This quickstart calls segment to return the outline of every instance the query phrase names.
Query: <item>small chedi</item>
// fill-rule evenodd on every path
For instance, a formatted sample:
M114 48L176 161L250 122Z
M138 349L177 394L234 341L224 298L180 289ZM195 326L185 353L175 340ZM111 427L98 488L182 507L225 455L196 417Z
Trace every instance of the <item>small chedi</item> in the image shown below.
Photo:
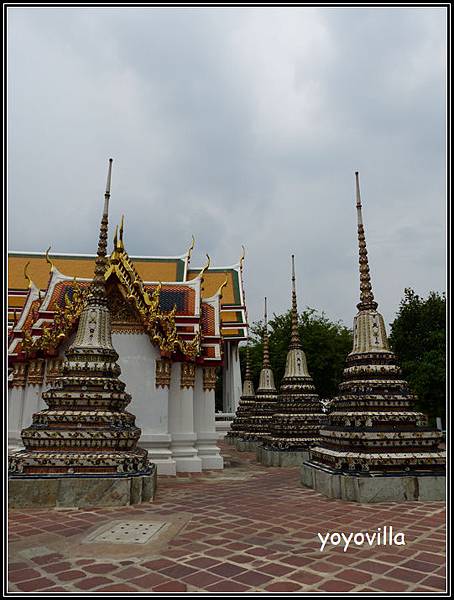
M245 431L243 431L242 436L234 438L234 442L237 449L241 451L255 451L259 442L263 441L270 431L271 422L273 415L276 411L277 400L278 396L274 381L274 377L270 362L267 314L267 300L265 297L265 311L264 315L265 323L263 338L263 360L259 380L259 384L255 396L255 401L253 405L249 416L244 426Z
M272 417L269 433L257 448L257 459L264 464L270 466L284 466L302 464L308 457L309 448L319 442L321 423L324 417L319 397L316 392L313 382L308 370L306 357L303 350L298 330L298 317L294 257L292 254L292 297L291 320L291 339L287 356L284 377L281 383L276 412Z
M131 399L119 377L118 355L112 344L110 316L105 287L106 256L112 159L110 160L94 275L80 316L76 337L66 353L62 368L43 397L49 408L33 414L33 423L21 431L24 449L9 456L9 498L11 507L40 506L65 506L78 507L123 505L148 501L153 497L156 479L156 466L149 463L147 451L137 446L141 431L135 424L135 416L125 410Z
M330 497L362 502L429 500L442 500L445 495L445 453L439 450L442 433L429 427L426 416L413 408L415 399L402 375L394 354L389 347L382 315L377 310L378 305L372 291L362 214L358 172L356 174L356 200L358 227L360 278L360 300L354 322L354 334L353 351L348 355L342 383L339 388L339 395L332 401L326 424L322 426L320 444L310 450L310 458L302 466L302 483Z
M255 402L255 394L251 366L249 345L246 346L246 362L245 377L244 379L242 393L235 417L230 426L230 430L225 439L229 443L234 443L235 438L242 439L247 434L249 421Z

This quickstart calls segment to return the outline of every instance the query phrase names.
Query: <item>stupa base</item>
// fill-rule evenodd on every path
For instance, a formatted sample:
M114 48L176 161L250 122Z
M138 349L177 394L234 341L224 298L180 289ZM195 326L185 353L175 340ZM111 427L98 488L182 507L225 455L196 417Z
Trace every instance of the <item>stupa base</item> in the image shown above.
M362 476L360 475L339 473L306 461L302 466L301 475L301 482L303 486L311 488L330 498L362 503L421 501L444 501L446 494L446 479L444 474L428 473L429 474L387 475Z
M8 484L8 502L9 508L39 508L44 507L67 508L83 508L125 506L153 501L156 492L157 482L157 470L154 463L148 473L114 476L103 475L99 476L50 475L16 476L9 477Z
M267 448L259 444L256 449L256 460L265 466L283 467L296 466L301 466L309 457L309 451L277 450Z
M236 449L240 452L255 452L258 444L259 443L255 440L245 440L241 438L235 438L234 441L234 445Z

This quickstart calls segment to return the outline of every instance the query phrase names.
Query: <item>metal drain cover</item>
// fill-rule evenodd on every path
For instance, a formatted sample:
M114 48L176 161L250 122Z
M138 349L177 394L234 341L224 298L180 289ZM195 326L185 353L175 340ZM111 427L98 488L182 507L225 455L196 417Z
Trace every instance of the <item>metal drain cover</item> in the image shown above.
M96 530L85 539L85 543L99 543L122 544L146 543L162 529L166 524L166 522L153 523L149 522L129 521L124 521L113 523Z

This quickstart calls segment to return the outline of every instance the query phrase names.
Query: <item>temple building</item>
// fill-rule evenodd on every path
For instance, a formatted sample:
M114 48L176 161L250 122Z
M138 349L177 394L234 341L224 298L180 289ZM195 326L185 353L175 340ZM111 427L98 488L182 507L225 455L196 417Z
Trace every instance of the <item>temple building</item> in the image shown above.
M240 451L255 451L258 445L269 433L273 415L276 411L277 399L277 392L274 381L274 377L270 362L267 314L267 300L265 297L265 324L263 338L263 360L259 380L259 384L255 396L255 401L248 416L246 421L243 426L244 431L240 435L233 438L233 442L236 448Z
M338 396L331 402L326 424L321 427L319 445L311 449L309 460L302 466L302 483L330 497L362 502L417 500L443 500L445 495L445 453L439 449L442 433L428 426L427 417L414 409L415 399L402 375L394 354L389 347L383 317L377 310L378 305L372 291L362 214L358 172L356 174L356 202L358 226L360 277L360 300L354 322L353 351L348 355Z
M10 507L58 506L64 507L114 506L138 503L152 499L156 483L156 467L149 462L147 450L137 446L141 431L135 424L135 416L125 410L131 398L119 376L118 354L112 344L110 313L107 300L105 275L107 268L106 256L112 159L110 159L103 213L101 223L94 279L86 286L75 337L66 351L62 366L43 398L48 407L33 415L33 422L20 433L25 449L11 454L9 458L9 495ZM51 337L53 330L46 329Z
M246 349L246 364L245 375L243 383L243 390L234 420L231 424L230 429L226 437L226 441L229 443L233 443L235 438L242 438L245 436L248 429L248 422L255 404L255 395L254 386L251 368L249 344Z
M291 339L287 356L285 372L281 384L275 413L271 420L269 433L257 447L257 459L264 464L270 466L286 466L300 464L309 457L309 448L317 444L319 440L321 424L324 418L321 403L308 370L306 357L303 350L298 330L298 317L294 259L292 254L292 296L291 319Z
M119 356L122 378L132 398L131 407L141 431L140 445L148 450L150 460L157 465L158 473L174 475L178 472L197 472L203 469L223 469L223 460L219 452L215 420L215 390L218 368L223 370L223 412L235 413L241 393L241 377L238 344L247 337L246 312L242 277L244 253L239 262L231 267L211 267L209 257L206 266L197 270L189 266L194 243L184 255L176 257L129 257L124 242L123 219L114 239L113 252L106 258L105 283L108 305L111 316L112 343ZM21 430L29 426L35 413L46 406L41 394L54 382L61 371L65 353L73 344L77 327L90 286L95 260L93 255L57 255L11 252L9 256L9 395L8 399L9 443L12 447L21 445Z

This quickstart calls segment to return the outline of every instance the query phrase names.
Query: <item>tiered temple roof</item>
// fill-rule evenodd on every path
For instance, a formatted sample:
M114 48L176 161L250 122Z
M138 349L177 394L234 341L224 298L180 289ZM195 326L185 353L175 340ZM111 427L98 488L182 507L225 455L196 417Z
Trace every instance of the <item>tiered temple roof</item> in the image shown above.
M142 430L135 426L135 416L125 410L131 399L119 377L118 355L112 345L109 307L107 302L105 273L107 268L106 254L108 215L112 161L110 159L103 214L100 231L94 278L81 293L85 296L78 305L80 309L76 338L67 351L61 372L43 396L49 408L33 414L33 424L22 431L22 441L26 449L12 454L9 459L10 476L55 476L106 475L110 476L135 475L149 475L151 471L147 451L136 446Z
M274 381L274 377L270 362L269 351L269 343L267 313L267 302L265 297L265 326L263 338L263 361L259 379L259 384L255 396L255 401L251 409L250 415L247 421L244 425L245 433L241 437L249 441L262 441L270 432L271 421L276 409L278 396Z
M415 399L402 375L394 354L389 347L382 315L377 310L378 305L373 295L366 247L358 173L356 173L356 184L360 277L360 300L354 322L354 336L353 349L347 358L343 381L339 388L339 395L332 401L326 423L321 430L321 443L310 451L310 463L324 469L361 475L378 474L440 473L444 471L445 455L438 447L443 435L429 426L425 415L414 410Z
M208 316L210 312L205 305L222 289L222 300L219 321L221 339L242 341L247 338L247 326L242 273L243 269L244 252L238 263L228 267L214 267L210 265L206 269L190 267L191 255L195 240L185 254L175 257L156 257L128 256L128 261L132 263L137 274L145 286L152 290L161 282L160 305L162 310L171 310L177 304L176 318L178 323L181 316L192 317L187 309L180 312L180 307L185 301L183 297L192 285L199 295L202 305ZM56 283L64 281L69 294L75 277L79 283L89 282L94 269L95 255L52 254L52 271L49 279L49 261L48 253L13 252L8 253L8 324L10 332L23 316L22 310L26 307L37 310L41 300ZM203 285L197 283L203 269ZM26 304L36 301L32 307ZM31 284L28 273L33 280Z
M272 418L269 435L263 441L265 447L277 450L294 451L307 450L319 440L320 425L324 417L321 407L321 403L314 386L312 378L309 373L305 354L303 350L298 330L298 317L294 262L294 257L292 254L292 297L291 320L291 339L287 356L284 377L281 383L276 412Z
M193 244L184 256L173 259L130 258L123 245L123 218L119 230L115 235L113 253L108 257L104 276L109 306L112 317L112 332L147 331L151 341L159 346L163 356L194 360L207 366L218 366L222 360L222 341L226 339L239 340L245 339L247 326L242 279L243 256L238 264L228 268L209 270L209 258L205 267L199 270L188 269ZM75 330L90 283L87 275L94 262L92 257L49 256L48 252L42 257L13 253L9 259L10 283L9 302L17 304L20 312L9 332L9 363L18 363L32 357L51 357L56 355L61 344ZM142 279L156 274L174 276L177 280L164 283ZM25 292L20 287L28 280L28 288ZM29 279L28 272L33 272L34 283ZM58 267L67 269L64 275ZM47 272L44 279L44 267Z

